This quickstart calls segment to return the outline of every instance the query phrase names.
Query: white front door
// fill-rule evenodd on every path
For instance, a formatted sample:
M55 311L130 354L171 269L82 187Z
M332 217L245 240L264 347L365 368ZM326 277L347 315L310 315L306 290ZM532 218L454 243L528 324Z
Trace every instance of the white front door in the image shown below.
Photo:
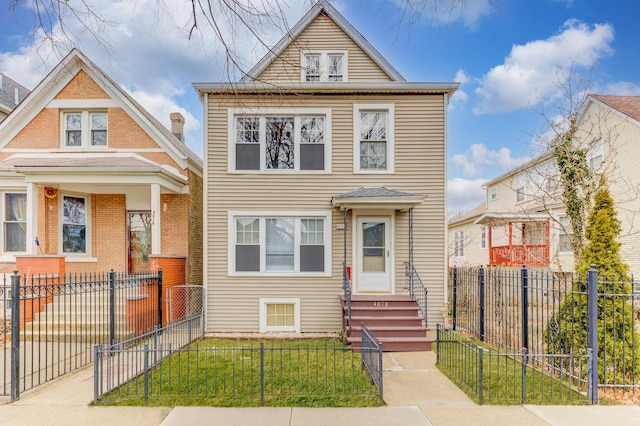
M358 217L357 222L357 268L355 280L357 293L365 293L369 292L382 293L392 293L391 266L391 221L390 217Z

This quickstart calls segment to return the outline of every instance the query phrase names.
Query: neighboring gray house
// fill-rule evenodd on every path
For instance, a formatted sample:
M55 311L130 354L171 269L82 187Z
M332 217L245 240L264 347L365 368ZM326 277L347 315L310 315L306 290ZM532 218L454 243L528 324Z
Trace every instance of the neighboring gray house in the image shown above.
M0 72L0 123L30 92L30 91L15 81Z

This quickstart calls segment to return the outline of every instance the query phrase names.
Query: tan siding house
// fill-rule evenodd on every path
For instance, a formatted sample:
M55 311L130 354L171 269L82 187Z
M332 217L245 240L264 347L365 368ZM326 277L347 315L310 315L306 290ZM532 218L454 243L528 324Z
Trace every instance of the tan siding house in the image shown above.
M353 294L388 295L404 294L404 262L409 261L411 228L413 233L414 266L429 287L429 325L441 322L445 295L446 252L445 179L446 106L455 84L408 83L335 9L321 1L292 30L241 82L231 85L223 83L195 83L206 110L205 159L205 283L207 290L207 332L339 332L342 324L339 296L343 293L343 265L350 267Z
M45 78L0 124L0 199L3 225L0 252L0 272L10 272L16 269L16 258L44 256L64 256L65 272L106 272L112 269L119 272L139 273L150 270L152 256L181 256L186 258L185 282L202 284L202 161L181 140L157 121L123 90L78 50L73 50Z

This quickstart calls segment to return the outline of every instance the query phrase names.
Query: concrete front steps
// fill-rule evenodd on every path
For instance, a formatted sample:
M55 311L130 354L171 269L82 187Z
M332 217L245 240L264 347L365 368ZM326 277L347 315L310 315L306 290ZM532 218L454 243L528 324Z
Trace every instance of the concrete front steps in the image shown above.
M347 340L353 347L354 351L359 351L361 346L361 322L365 325L383 345L383 352L428 351L432 350L433 339L427 336L427 329L423 324L423 320L416 302L408 296L372 295L363 296L357 295L351 295L351 327L346 329ZM342 311L345 324L348 324L348 318L346 302L342 295Z

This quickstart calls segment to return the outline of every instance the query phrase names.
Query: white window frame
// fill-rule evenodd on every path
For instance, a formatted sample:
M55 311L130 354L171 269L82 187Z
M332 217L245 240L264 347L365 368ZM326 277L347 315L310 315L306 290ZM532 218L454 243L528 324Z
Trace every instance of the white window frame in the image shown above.
M464 230L459 230L461 231L455 231L454 234L454 257L463 257L464 255L464 242L465 234Z
M332 112L331 108L301 108L297 109L287 108L272 108L262 109L240 108L228 108L228 173L255 174L285 174L289 173L302 174L326 174L331 173ZM266 121L267 117L294 117L294 169L266 169ZM325 122L324 135L324 170L300 170L300 157L301 127L300 122L303 117L318 117L323 116ZM260 119L259 131L260 157L260 170L236 170L236 118L241 117L256 117Z
M28 207L25 208L25 217L23 221L7 221L5 216L6 210L6 199L5 195L10 194L23 194L28 197L27 193L23 191L4 190L0 192L2 199L0 202L0 205L2 209L2 229L0 233L2 236L2 243L1 245L2 253L13 254L26 253L29 241L25 241L25 250L21 251L10 251L6 250L5 245L5 223L18 223L25 222L25 240L28 235L28 231L29 223L27 219L28 213L27 211ZM26 202L28 203L28 198Z
M301 332L300 323L300 298L259 298L259 333L280 332L290 332L299 333ZM267 326L267 304L294 304L294 326Z
M594 171L599 171L602 169L602 165L604 158L604 149L603 144L601 140L599 140L593 145L589 151L588 155L589 167Z
M353 138L353 149L354 157L353 161L354 167L354 174L395 174L395 104L353 104L353 127L354 131ZM360 154L361 112L387 112L387 118L386 140L387 148L387 169L362 169L360 166Z
M572 236L570 220L567 215L559 215L557 219L558 223L558 253L565 253L569 254L574 252L571 243L571 234ZM561 244L560 239L563 235L567 236L569 241L569 245L570 249L568 250L563 250Z
M92 243L91 236L91 199L90 195L70 193L61 193L59 196L59 222L58 230L59 236L59 241L58 245L59 253L64 255L68 258L72 258L76 257L81 258L91 258L91 252ZM63 230L64 222L63 223L64 214L63 207L64 197L83 198L85 201L85 253L68 252L64 252L64 244L63 240L64 236Z
M485 226L481 226L480 229L480 247L481 249L485 249L487 248L488 228Z
M527 200L527 198L524 185L520 187L518 187L515 192L516 196L516 203L521 203Z
M331 276L332 254L331 245L332 215L330 211L228 211L228 245L227 249L228 257L228 276L293 276L326 277ZM289 218L294 219L294 267L292 271L266 271L266 237L262 223L267 219L275 219L278 218ZM260 220L259 244L260 248L260 271L236 271L236 222L237 218L252 218ZM324 240L324 271L319 272L305 271L300 271L301 219L311 219L316 218L324 220L323 236Z
M498 198L498 188L496 187L491 187L489 191L489 200L492 201L496 201Z
M109 144L109 120L108 111L100 109L101 110L65 110L61 111L60 142L61 149L68 150L103 150L108 148ZM68 146L66 137L67 123L66 116L70 114L81 114L81 144L78 146ZM91 116L94 114L102 114L106 116L106 143L103 145L92 145L92 137Z
M310 83L318 83L318 81L314 82L313 81L309 82L306 81L306 55L318 55L320 58L320 77L319 82L328 82L337 83L348 82L348 50L305 50L301 52L300 60L301 68L301 75L300 73L301 82ZM341 81L335 82L329 80L329 64L328 57L332 55L338 55L343 57L342 64L343 71L342 75L343 77Z

